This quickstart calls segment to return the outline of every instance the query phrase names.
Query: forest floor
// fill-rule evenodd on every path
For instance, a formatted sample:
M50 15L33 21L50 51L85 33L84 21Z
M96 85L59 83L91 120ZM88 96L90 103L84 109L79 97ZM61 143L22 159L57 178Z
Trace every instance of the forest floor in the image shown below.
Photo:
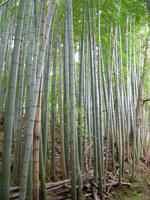
M126 183L130 185L131 186L120 185L122 186L112 186L106 187L106 191L109 194L105 195L105 200L150 200L150 162L148 167L147 165L146 167L145 162L143 157L139 162L135 167L135 175L133 180L132 175L132 164L127 164L129 163L125 162L124 171L124 175L122 181L122 182L126 184ZM96 184L93 181L93 177L92 179L86 180L84 183L84 189L83 194L85 195L83 199L86 200L90 200L94 199L95 200L99 200L98 190L96 191L97 195L95 196L94 197L94 192ZM112 159L111 150L109 153L109 157L108 168L107 173L106 184L110 184L114 182L118 182L119 177L118 170L119 165L116 161L116 169L113 173L112 168ZM58 137L57 143L56 154L56 162L59 162L55 165L60 166L60 145ZM91 155L92 159L91 165L90 165L88 170L83 169L86 171L86 172L83 177L87 177L87 174L92 172L93 175L93 159L94 155ZM62 168L58 167L56 171L58 172L57 181L61 181L59 179L61 176L61 169ZM85 197L87 194L87 196L91 194L93 194L89 197ZM104 149L104 158L106 153ZM63 198L66 199L72 199L70 198ZM109 188L111 190L108 192ZM105 140L104 143L105 145Z
M110 151L109 155L109 159L106 182L109 186L105 188L107 195L105 195L105 200L150 200L150 165L149 167L144 164L141 160L136 167L135 165L135 176L133 181L132 176L132 166L125 162L123 182L129 184L129 186L125 186L124 184L120 186L112 186L114 182L118 183L118 174L119 170L118 169L119 165L116 162L116 169L113 173L112 168L112 156ZM60 137L61 136L57 135L56 140L56 179L54 184L50 180L50 167L51 163L50 156L50 149L48 153L47 168L47 174L46 178L47 186L48 199L58 199L63 200L67 199L71 200L71 184L70 180L63 180L62 175L62 169L60 166L61 155L60 150ZM93 175L93 158L91 164L87 170L86 168L84 175L83 174L84 184L83 190L84 196L83 200L93 200L91 199L100 200L98 193L97 195L98 190L97 186L94 182ZM2 145L3 141L3 126L0 126L0 166L1 164ZM17 199L18 195L18 190L15 192L12 191L12 195L17 197L11 199ZM14 150L12 150L12 164L13 162L13 158ZM92 159L95 155L91 155Z
M124 182L130 182L132 186L126 187L122 185L112 189L111 193L112 197L112 200L150 200L150 167L145 166L141 161L135 168L135 176L133 182L132 179L131 170L129 165L127 163L125 166Z

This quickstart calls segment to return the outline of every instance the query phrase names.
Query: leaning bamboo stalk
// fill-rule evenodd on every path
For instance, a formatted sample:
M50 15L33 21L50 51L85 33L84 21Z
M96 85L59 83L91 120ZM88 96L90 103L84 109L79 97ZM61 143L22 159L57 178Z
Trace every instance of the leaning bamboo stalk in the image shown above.
M37 71L36 76L36 82L35 87L32 94L31 93L32 100L29 114L28 125L26 132L27 137L26 138L26 146L24 154L22 171L21 182L21 187L19 199L22 200L24 200L26 197L27 176L28 173L30 156L31 149L33 142L33 134L34 122L36 113L36 109L39 91L41 77L43 73L43 66L45 53L48 40L48 36L51 28L52 23L52 19L54 15L55 11L56 4L56 0L54 0L51 9L50 5L47 12L47 16L45 26L45 33L42 47L39 52L38 61Z
M39 161L39 157L40 153L39 152L40 144L40 140L41 122L41 106L42 90L43 80L43 76L41 76L39 91L38 100L37 104L35 120L34 129L33 149L33 199L39 200L39 166L40 162ZM42 50L43 41L44 37L44 33L45 15L46 6L46 2L45 0L43 1L42 14L41 22L40 39L40 50ZM35 13L36 11L36 3L35 1L34 8ZM36 25L36 20L37 20L35 15L35 27Z

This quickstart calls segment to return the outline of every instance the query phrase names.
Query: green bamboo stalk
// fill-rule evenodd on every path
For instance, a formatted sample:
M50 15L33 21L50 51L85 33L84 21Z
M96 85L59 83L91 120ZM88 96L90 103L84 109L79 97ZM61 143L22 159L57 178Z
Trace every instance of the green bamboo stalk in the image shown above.
M53 73L52 79L51 92L51 121L52 119L51 128L51 166L52 164L51 172L51 176L54 181L55 179L55 174L56 176L55 167L55 137L56 121L56 103L57 99L56 84L56 80L57 64L57 51L58 47L59 31L60 27L59 26L60 24L58 23L60 19L60 15L61 3L62 0L59 1L59 6L57 20L57 27L55 43L55 52L54 56Z
M60 130L61 140L60 138L61 144L61 160L62 172L62 176L64 180L66 177L66 171L65 158L65 154L64 150L65 152L64 143L64 137L63 120L63 76L62 61L62 57L61 40L61 32L60 17L59 19L59 23L58 21L60 29L59 32L59 81L58 86L59 94L58 92L59 100L59 106L60 122Z
M8 4L7 15L5 20L5 24L4 31L1 30L2 34L1 39L0 57L0 93L1 91L0 98L0 121L1 121L3 106L3 100L2 83L3 71L5 58L6 54L7 47L9 34L10 26L11 16L12 12L13 0L10 0Z
M26 46L27 36L29 20L29 9L30 3L29 5L29 0L27 2L25 14L25 20L23 36L23 40L22 55L20 65L20 72L19 76L20 80L19 81L19 89L18 93L19 93L18 97L17 112L17 132L15 148L15 152L14 171L14 184L17 185L18 185L20 176L21 158L21 149L20 149L22 145L20 144L22 139L21 140L22 117L23 109L22 111L23 103L23 99L24 81L24 76L25 60Z
M46 200L47 198L46 188L45 175L45 171L44 158L43 160L44 156L43 158L44 153L43 155L43 150L42 143L43 145L42 140L42 132L40 135L40 175L39 173L40 177L41 185L40 196L42 200Z
M69 131L70 133L69 126L69 53L68 36L68 5L66 0L65 2L65 14L64 31L64 77L63 81L64 89L64 109L63 107L64 113L64 140L65 154L65 158L66 172L67 178L69 178L70 172L69 155Z
M90 65L91 81L91 86L92 102L92 110L93 124L93 128L94 144L94 174L95 182L97 182L98 176L98 165L97 160L98 162L97 155L97 143L96 126L96 118L95 120L96 115L95 98L95 91L94 74L94 68L93 51L92 40L90 24L90 19L89 6L88 9L88 21L89 25L88 23L89 29L89 41L90 57Z
M82 164L83 166L82 161L82 130L81 126L82 126L81 120L82 116L81 112L82 108L83 91L84 80L83 76L84 78L84 43L85 27L85 7L86 1L84 0L84 8L83 15L82 28L81 45L80 66L79 88L78 103L79 112L78 115L78 145L79 157L80 167L82 171Z
M122 178L122 136L121 121L120 104L120 90L119 86L118 73L119 75L118 70L118 49L117 45L118 37L117 38L118 34L118 29L116 26L115 31L115 46L114 53L113 53L115 57L114 56L115 60L115 64L116 64L115 68L116 82L115 80L116 92L116 99L117 103L116 116L118 131L119 139L119 184L121 184Z
M48 55L47 68L46 75L44 76L46 76L44 80L46 79L45 93L45 98L43 99L44 103L46 98L45 112L44 121L42 123L43 127L42 138L43 136L42 142L43 140L43 157L45 165L46 166L47 155L48 139L48 128L49 122L48 118L49 108L49 92L50 76L50 71L52 60L52 49L53 33L53 28L50 32L49 39ZM53 19L53 21L52 24L54 21Z
M98 81L97 85L98 89L98 95L97 99L99 96L99 102L97 102L97 107L99 104L99 112L97 112L97 123L99 126L99 132L97 138L98 136L98 145L97 143L98 149L98 165L99 179L100 197L103 200L103 175L104 169L103 152L103 135L102 130L103 132L102 123L102 96L101 75L101 47L100 24L101 23L100 18L100 13L99 11L98 18L98 41L99 39L98 48ZM99 2L99 8L100 6L100 0Z
M5 122L4 139L3 149L2 162L2 174L1 179L2 177L1 186L1 193L0 195L2 200L8 200L9 198L10 175L11 153L12 136L13 120L14 104L15 100L16 86L17 74L18 70L18 66L20 47L21 40L23 25L23 21L25 6L26 0L21 0L19 6L18 14L17 25L15 35L14 47L12 55L12 65L10 75L7 101L6 104Z
M69 54L69 77L70 83L69 81L70 87L70 92L69 90L70 96L70 124L71 142L71 170L72 188L72 199L75 200L77 199L76 178L76 172L77 168L76 163L77 163L76 158L76 121L75 102L75 82L74 78L75 73L74 56L74 40L73 25L72 0L67 0L68 10L68 36Z

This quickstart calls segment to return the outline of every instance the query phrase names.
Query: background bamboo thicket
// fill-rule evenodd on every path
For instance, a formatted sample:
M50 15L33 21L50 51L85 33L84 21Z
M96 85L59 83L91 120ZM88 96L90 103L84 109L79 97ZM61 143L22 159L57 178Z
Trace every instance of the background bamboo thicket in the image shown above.
M150 161L150 107L149 103L150 97L149 87L150 79L150 60L149 1L143 0L91 0L12 0L6 1L0 0L0 200L17 199L21 200L56 199L66 199L79 200L91 198L104 200L108 196L113 186L121 185L129 187L131 184L125 181L127 171L129 171L133 182L135 178L137 166L147 166Z

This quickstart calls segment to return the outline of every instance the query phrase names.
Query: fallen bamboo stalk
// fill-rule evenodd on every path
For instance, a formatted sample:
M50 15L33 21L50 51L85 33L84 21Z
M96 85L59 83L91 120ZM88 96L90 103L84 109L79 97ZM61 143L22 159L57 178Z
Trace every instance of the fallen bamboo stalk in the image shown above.
M113 183L105 184L104 187L109 187L110 185L113 186L118 186L120 184L118 183L120 182L116 181L112 184ZM131 183L123 182L121 182L121 185L130 187L131 185Z
M57 190L47 191L47 194L50 194L55 193L53 194L58 195L68 193L72 190L67 188L61 188L60 186L59 190Z
M67 200L71 200L71 194L67 194L69 195L58 196L60 197L53 197L53 200L62 200L66 199ZM50 198L49 200L51 200Z
M46 186L47 189L59 186L60 185L70 184L71 183L71 179L67 179L67 180L60 181L55 183L47 183Z
M69 193L71 189L71 179L67 179L67 180L60 181L55 183L48 183L46 184L46 188L47 194L53 193L59 195L66 193ZM96 188L98 189L98 185L91 180L93 180L93 173L89 173L88 175L84 175L83 177L83 181L85 182L87 181L91 181L93 182L90 184L88 184L90 194L89 193L83 196L85 196L85 197L89 195L89 196L94 193L92 193L92 185ZM10 188L11 196L10 194L10 199L18 199L19 195L19 191L20 187L19 186L15 186ZM112 182L104 185L103 187L105 188L109 187L110 189L108 191L112 188L111 187L119 185L119 182L113 180ZM60 200L65 198L63 197L65 196L57 196L59 197L54 197L53 200ZM122 182L121 181L121 185L128 186L128 188L131 184L130 183ZM71 193L70 194L66 194L66 199L71 197L68 196L67 195L71 195ZM85 187L82 187L85 189L87 187L87 183L85 183ZM91 190L90 188L91 185Z
M59 189L66 186L69 187L69 184L71 184L71 179L67 179L67 180L60 181L55 183L47 183L46 185L46 189L47 193L49 193L57 190L58 189ZM10 190L11 196L10 194L10 199L15 199L19 197L19 191L20 187L18 186L14 186L16 187L11 187ZM93 179L93 175L91 174L94 172L90 172L89 174L83 176L83 181L88 181ZM72 187L68 188L71 189L71 188Z
M61 185L70 184L71 183L71 179L67 179L65 180L64 180L56 182L47 183L46 186L47 189L55 187ZM83 176L83 181L90 180L91 179L92 180L93 176L92 174L91 176L92 172L88 174ZM18 186L14 186L16 187L10 187L10 192L12 192L20 189L20 187Z
M67 200L71 200L72 198L71 199L71 194L66 195L68 196L63 195L65 196L54 197L53 200L65 200L63 199ZM83 195L83 199L89 197L93 196L93 193L90 193ZM48 198L48 200L51 200L51 198Z
M63 185L59 185L59 186L53 188L47 189L47 193L53 192L54 191L63 187Z
M119 171L119 169L118 169L114 177L112 182L109 187L107 193L108 196L109 192L110 191L112 186L115 181L115 179Z
M19 186L14 186L16 187L10 187L10 192L18 191L20 188Z

